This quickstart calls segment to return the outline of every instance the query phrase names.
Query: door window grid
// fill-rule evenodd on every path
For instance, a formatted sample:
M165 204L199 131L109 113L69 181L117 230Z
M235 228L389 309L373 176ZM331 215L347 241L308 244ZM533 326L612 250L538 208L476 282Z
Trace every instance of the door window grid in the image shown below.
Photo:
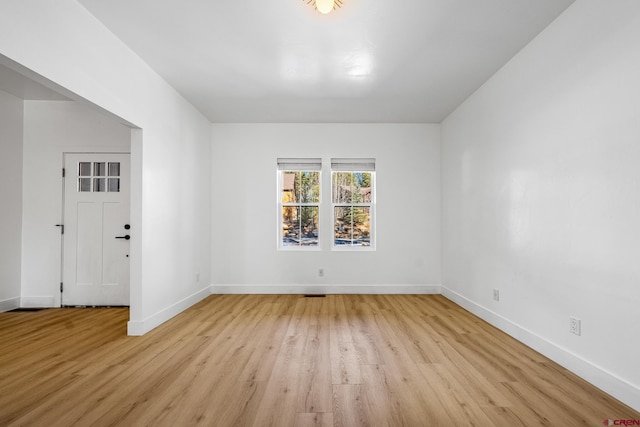
M120 162L78 162L78 183L77 192L120 192Z

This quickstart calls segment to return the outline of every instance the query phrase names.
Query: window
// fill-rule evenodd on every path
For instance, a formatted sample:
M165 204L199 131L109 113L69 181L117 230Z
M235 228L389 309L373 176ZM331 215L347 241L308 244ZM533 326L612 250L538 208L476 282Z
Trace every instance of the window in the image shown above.
M333 232L333 245L334 249L362 247L374 248L375 186L375 159L340 159L331 159L332 184Z
M319 227L321 159L278 159L279 207L279 219L280 227L279 248L310 248L319 247Z
M78 162L78 192L120 192L120 162Z

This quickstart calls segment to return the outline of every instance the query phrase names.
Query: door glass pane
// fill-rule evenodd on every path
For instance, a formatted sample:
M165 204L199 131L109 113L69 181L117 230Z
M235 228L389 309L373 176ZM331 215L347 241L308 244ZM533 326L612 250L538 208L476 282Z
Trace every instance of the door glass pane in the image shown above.
M78 176L91 176L91 163L89 162L79 162L78 172Z
M93 191L96 192L104 192L106 191L105 178L94 178L94 187Z
M110 162L109 165L108 175L111 176L115 177L116 176L120 176L120 163L118 162Z
M81 192L90 192L91 190L91 178L79 178L78 187L78 191Z
M111 192L119 192L120 190L120 179L118 178L109 178L108 181L108 191Z
M105 176L106 174L106 166L105 162L94 162L94 176Z

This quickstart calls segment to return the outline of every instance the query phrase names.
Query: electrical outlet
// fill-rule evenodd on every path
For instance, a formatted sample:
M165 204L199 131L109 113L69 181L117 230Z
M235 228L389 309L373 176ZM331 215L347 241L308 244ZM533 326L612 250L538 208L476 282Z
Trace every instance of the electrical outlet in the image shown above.
M324 277L324 270L325 269L322 268L318 269L318 277Z
M569 332L576 335L580 336L581 334L581 320L570 316L569 321Z
M493 298L495 301L499 301L500 299L499 289L493 289Z

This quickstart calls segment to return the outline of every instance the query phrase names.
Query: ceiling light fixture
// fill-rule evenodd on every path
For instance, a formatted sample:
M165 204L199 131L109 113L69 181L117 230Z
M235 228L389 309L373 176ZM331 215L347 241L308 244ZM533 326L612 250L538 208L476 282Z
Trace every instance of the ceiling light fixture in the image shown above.
M308 4L312 4L319 12L323 14L327 14L331 12L335 7L342 7L342 0L303 0Z

